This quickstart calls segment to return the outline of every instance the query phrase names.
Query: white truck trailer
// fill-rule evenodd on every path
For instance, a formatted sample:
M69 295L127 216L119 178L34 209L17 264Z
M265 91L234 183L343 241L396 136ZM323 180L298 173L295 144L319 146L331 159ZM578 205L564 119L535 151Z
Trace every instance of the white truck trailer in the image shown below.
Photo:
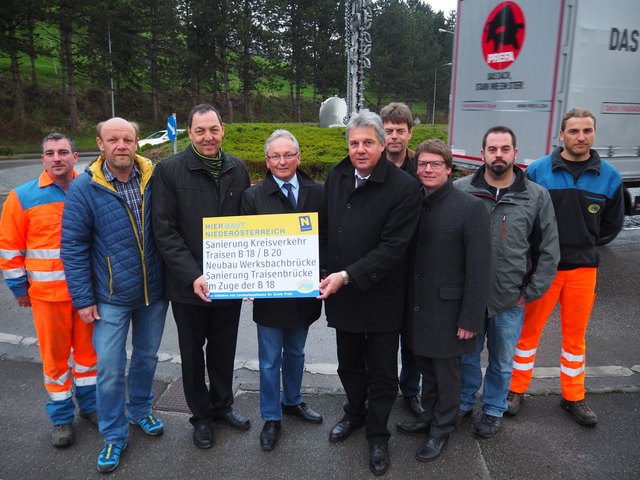
M480 152L482 135L491 126L504 125L513 129L517 137L518 165L525 167L534 160L549 153L559 145L558 134L563 114L573 107L587 108L597 116L594 150L620 170L626 187L640 187L640 0L459 0L454 51L449 136L456 168L473 170L481 164ZM626 213L640 213L640 196L633 198L625 188Z

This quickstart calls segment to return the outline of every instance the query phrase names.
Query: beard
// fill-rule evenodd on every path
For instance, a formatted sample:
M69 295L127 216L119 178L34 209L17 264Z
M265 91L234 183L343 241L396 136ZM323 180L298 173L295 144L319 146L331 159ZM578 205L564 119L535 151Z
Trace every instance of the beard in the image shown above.
M487 167L493 174L497 176L501 176L511 169L512 165L512 164L505 163L505 164L501 163L495 164L497 163L493 163L489 165L487 165Z

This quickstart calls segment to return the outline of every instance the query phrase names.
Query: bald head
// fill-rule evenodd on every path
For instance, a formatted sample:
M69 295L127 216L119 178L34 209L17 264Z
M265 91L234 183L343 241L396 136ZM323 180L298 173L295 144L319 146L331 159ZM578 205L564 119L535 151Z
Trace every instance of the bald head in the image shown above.
M110 119L96 124L96 131L97 137L102 137L102 131L105 126L111 127L116 125L120 126L124 128L132 128L135 136L138 137L139 133L138 125L134 122L128 121L120 117L114 117Z
M97 125L96 130L98 135L96 139L98 145L110 170L122 181L127 180L133 167L138 140L137 125L122 118L114 117Z

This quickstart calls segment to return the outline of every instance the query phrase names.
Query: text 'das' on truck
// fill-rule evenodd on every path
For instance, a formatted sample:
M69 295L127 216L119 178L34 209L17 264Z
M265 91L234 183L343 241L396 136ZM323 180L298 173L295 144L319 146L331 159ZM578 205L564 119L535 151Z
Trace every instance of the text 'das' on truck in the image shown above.
M593 147L601 156L619 169L626 187L640 187L640 0L460 0L458 4L454 57L449 136L456 168L473 170L481 164L480 150L482 136L487 129L496 125L506 125L516 132L518 152L517 163L524 168L534 160L549 153L559 145L558 135L563 114L571 108L580 107L591 110L597 117L596 139ZM633 198L625 188L625 206L627 214L640 213L640 197Z

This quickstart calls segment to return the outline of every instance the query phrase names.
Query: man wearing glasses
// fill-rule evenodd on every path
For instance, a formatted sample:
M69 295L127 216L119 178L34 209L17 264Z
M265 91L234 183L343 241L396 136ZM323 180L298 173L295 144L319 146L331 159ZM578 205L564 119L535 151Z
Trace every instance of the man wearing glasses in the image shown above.
M239 430L247 430L250 426L248 419L232 410L233 397L232 382L241 300L212 300L208 298L209 290L203 272L202 219L206 217L231 216L239 215L242 192L249 187L248 173L244 161L223 151L221 145L224 134L224 125L218 111L210 104L199 104L189 112L187 125L191 144L181 152L159 163L154 174L153 228L159 250L166 264L165 289L177 326L185 397L192 414L190 421L194 427L193 442L197 448L211 448L213 441L211 427L212 421L222 421ZM209 377L209 387L205 382L205 366Z
M486 309L486 318L477 336L475 352L462 357L461 366L462 382L459 421L472 414L476 395L483 381L480 358L486 340L489 353L482 395L482 415L474 427L474 434L484 438L491 438L500 431L502 417L506 410L514 355L523 324L524 305L543 296L553 281L559 259L558 233L553 206L547 190L527 179L524 173L515 163L517 151L515 134L508 127L497 126L489 129L483 137L481 153L484 163L475 174L456 180L455 186L480 198L490 215L491 253L491 288Z
M455 428L460 399L460 357L475 350L474 338L480 330L489 289L490 256L489 216L480 199L454 188L450 177L452 170L452 155L448 146L438 139L422 142L416 149L417 171L424 196L417 233L410 251L412 272L409 276L407 316L404 333L414 355L418 370L422 376L422 405L425 411L417 422L401 422L396 425L401 432L426 434L426 440L415 455L419 461L434 461L447 443L449 435Z
M318 319L321 313L322 301L312 298L294 298L290 299L255 299L253 309L253 319L257 325L258 349L260 377L260 409L262 418L265 422L260 437L261 448L265 451L271 451L276 445L281 433L281 418L283 413L295 416L308 423L322 423L322 416L304 403L300 393L305 359L304 350L309 326ZM265 160L268 171L264 180L244 192L242 203L242 214L251 215L292 213L297 212L318 212L322 202L323 187L299 169L300 161L300 148L297 140L288 130L278 129L273 132L264 144ZM280 389L282 376L282 394Z

